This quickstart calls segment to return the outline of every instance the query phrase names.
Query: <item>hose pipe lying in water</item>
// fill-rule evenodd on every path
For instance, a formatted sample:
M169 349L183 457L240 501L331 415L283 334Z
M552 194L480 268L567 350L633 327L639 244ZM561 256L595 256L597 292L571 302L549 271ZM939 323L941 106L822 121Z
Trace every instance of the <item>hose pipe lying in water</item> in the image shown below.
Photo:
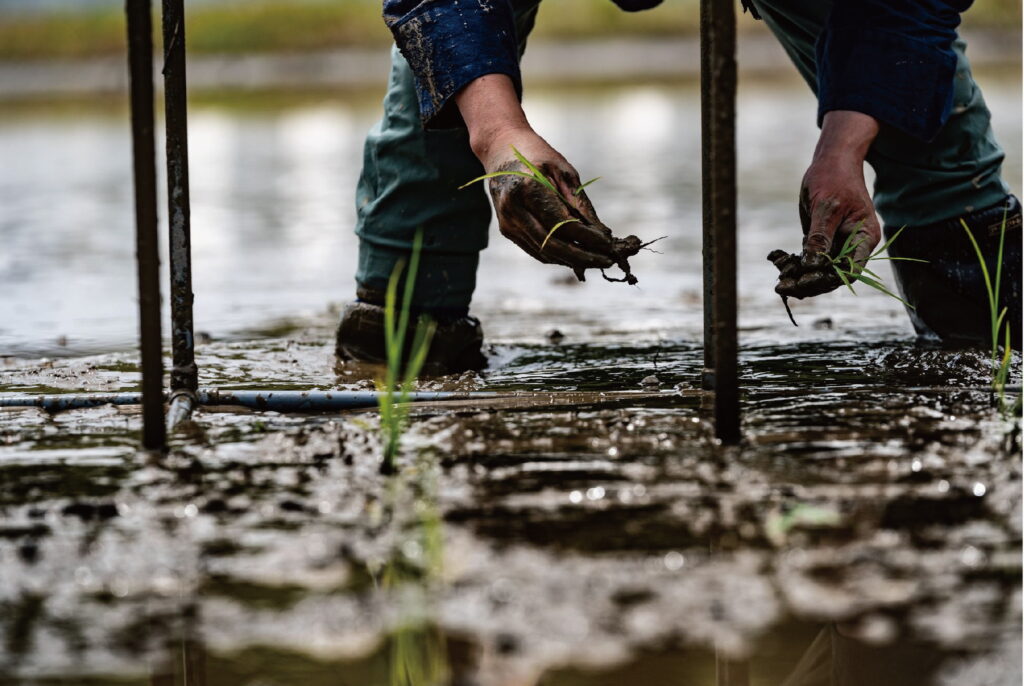
M313 412L376 407L382 394L375 391L276 391L242 390L231 391L201 390L193 397L186 393L176 393L170 399L172 407L169 415L173 416L177 413L187 416L195 406L237 406L266 411L289 412L306 411ZM24 395L0 397L0 407L37 407L50 411L57 411L95 407L103 405L139 405L142 401L142 394L137 392L40 395ZM409 394L409 402L420 402L499 397L495 392L414 392Z

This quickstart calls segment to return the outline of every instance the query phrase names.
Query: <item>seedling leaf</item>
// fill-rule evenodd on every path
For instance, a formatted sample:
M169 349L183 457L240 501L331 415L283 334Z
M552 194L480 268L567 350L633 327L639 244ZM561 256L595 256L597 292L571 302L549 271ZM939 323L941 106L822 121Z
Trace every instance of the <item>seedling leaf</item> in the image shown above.
M577 196L588 186L602 178L600 176L592 179L584 183L577 187L573 193L574 196Z
M867 274L875 279L880 281L882 278L865 266L862 266L861 269L862 272Z
M874 261L902 261L922 263L928 263L930 261L916 258L902 257L872 257L871 259Z
M501 176L519 176L534 180L537 180L534 176L525 172L509 170L489 173L478 177L458 187L459 191L475 183L488 179Z
M555 232L559 228L569 223L580 222L580 220L575 218L571 218L559 222L553 226L547 234L545 238L540 247L540 251L542 252L548 241Z
M878 255L887 250L891 244L895 241L904 230L907 226L903 226L895 232L893 236L880 247L873 253L869 257L869 259L874 258Z
M561 195L554 185L539 169L517 150L514 146L510 146L517 159L532 172L534 179L556 194Z
M896 299L911 309L917 309L889 290L881 283L873 279L862 274L850 275L857 280L887 295Z
M842 281L852 294L856 296L857 295L846 275L844 271L835 264L832 264L833 268L839 276Z

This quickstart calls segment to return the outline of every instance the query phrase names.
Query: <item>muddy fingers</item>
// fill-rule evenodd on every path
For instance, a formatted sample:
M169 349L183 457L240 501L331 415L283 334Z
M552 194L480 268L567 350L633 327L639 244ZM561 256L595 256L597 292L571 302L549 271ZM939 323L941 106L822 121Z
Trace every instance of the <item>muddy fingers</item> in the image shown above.
M585 194L572 192L567 196L563 190L571 186L578 187L578 177L574 171L552 170L548 164L531 170L518 160L511 160L490 177L490 190L501 233L538 261L563 265L571 268L579 280L584 281L586 269L606 269L615 265L623 269L623 278L606 279L634 284L638 281L631 271L628 259L639 252L643 244L635 235L619 239L598 218ZM540 174L542 178L529 178L533 173Z

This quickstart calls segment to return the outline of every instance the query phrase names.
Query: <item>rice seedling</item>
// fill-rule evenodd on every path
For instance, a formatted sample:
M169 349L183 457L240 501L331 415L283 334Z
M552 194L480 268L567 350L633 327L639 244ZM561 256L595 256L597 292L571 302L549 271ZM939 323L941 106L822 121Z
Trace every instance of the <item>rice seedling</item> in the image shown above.
M517 160L527 168L529 172L514 170L508 170L492 172L475 178L459 187L460 190L479 182L492 178L504 176L518 176L530 179L540 184L558 197L567 207L571 207L568 201L549 178L535 165L519 152L514 146L510 146ZM551 237L558 229L567 224L582 221L577 218L570 218L557 223L549 230L541 246L542 251ZM573 192L573 196L577 196L587 187L602 178L596 177L579 185Z
M990 319L991 351L990 362L992 370L992 388L997 397L1001 412L1005 415L1010 409L1006 403L1005 390L1012 365L1012 354L1010 324L1005 321L1008 310L1005 306L1000 310L999 305L1006 225L1006 217L1004 213L996 259L996 267L993 279L989 271L979 244L965 221L961 218L961 223L972 245L979 262L985 284L989 307ZM1002 341L1003 351L1000 356L999 347Z
M853 255L856 249L867 239L867 235L861 235L859 223L855 230L847 237L836 256L831 259L831 266L845 286L855 295L857 294L853 287L852 281L860 282L899 301L911 310L915 308L890 290L883 284L880 276L866 266L873 261L903 261L927 263L926 260L904 257L881 256L901 234L905 227L900 228L893 236L880 247L868 256L863 265L854 262ZM861 237L854 241L857 236Z
M404 260L396 264L388 283L385 298L385 333L386 369L383 381L378 381L378 400L383 449L382 473L394 473L395 461L407 422L409 409L408 399L416 379L424 364L436 326L430 319L422 315L418 319L409 354L405 357L406 334L410 323L412 299L422 246L422 233L417 231L405 281L401 309L397 305L397 292L405 264Z
M391 686L440 686L451 681L444 634L432 620L435 614L434 600L443 581L443 523L437 503L438 464L429 453L424 453L393 482L391 494L392 520L402 533L381 578L382 587L394 594L401 615L392 637L389 664L389 682Z
M829 264L842 283L855 295L854 282L860 282L902 303L910 309L916 309L885 286L881 277L870 269L867 264L874 261L902 261L926 263L928 261L915 258L903 257L881 256L901 234L905 227L900 229L887 241L871 254L861 263L855 259L856 250L867 240L867 235L861 231L862 221L854 229L846 238L835 256L828 255ZM801 255L780 250L774 250L767 256L780 272L780 284L784 278L795 279L805 273ZM798 325L788 304L788 295L780 293L787 314L794 327ZM807 297L805 294L797 297Z

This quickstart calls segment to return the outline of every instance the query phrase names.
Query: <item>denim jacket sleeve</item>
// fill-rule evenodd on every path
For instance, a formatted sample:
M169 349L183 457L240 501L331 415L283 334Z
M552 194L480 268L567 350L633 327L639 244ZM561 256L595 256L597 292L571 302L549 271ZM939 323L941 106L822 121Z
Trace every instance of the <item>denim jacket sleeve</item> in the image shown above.
M817 42L819 125L827 112L834 110L860 111L921 140L931 140L938 134L951 112L957 58L952 49L961 13L971 5L972 0L835 0L828 22Z
M421 117L425 125L431 127L457 126L461 124L461 117L451 100L453 95L474 79L487 74L499 73L509 75L521 96L522 88L513 11L510 0L384 0L384 19L394 36L396 43L415 75Z
M452 96L473 80L483 75L496 73L509 75L521 97L522 84L519 66L519 42L516 35L513 5L514 0L383 0L385 22L393 33L396 43L415 75L421 118L427 127L461 126L461 117L451 101ZM660 4L661 0L613 0L619 7L627 11L639 11Z

